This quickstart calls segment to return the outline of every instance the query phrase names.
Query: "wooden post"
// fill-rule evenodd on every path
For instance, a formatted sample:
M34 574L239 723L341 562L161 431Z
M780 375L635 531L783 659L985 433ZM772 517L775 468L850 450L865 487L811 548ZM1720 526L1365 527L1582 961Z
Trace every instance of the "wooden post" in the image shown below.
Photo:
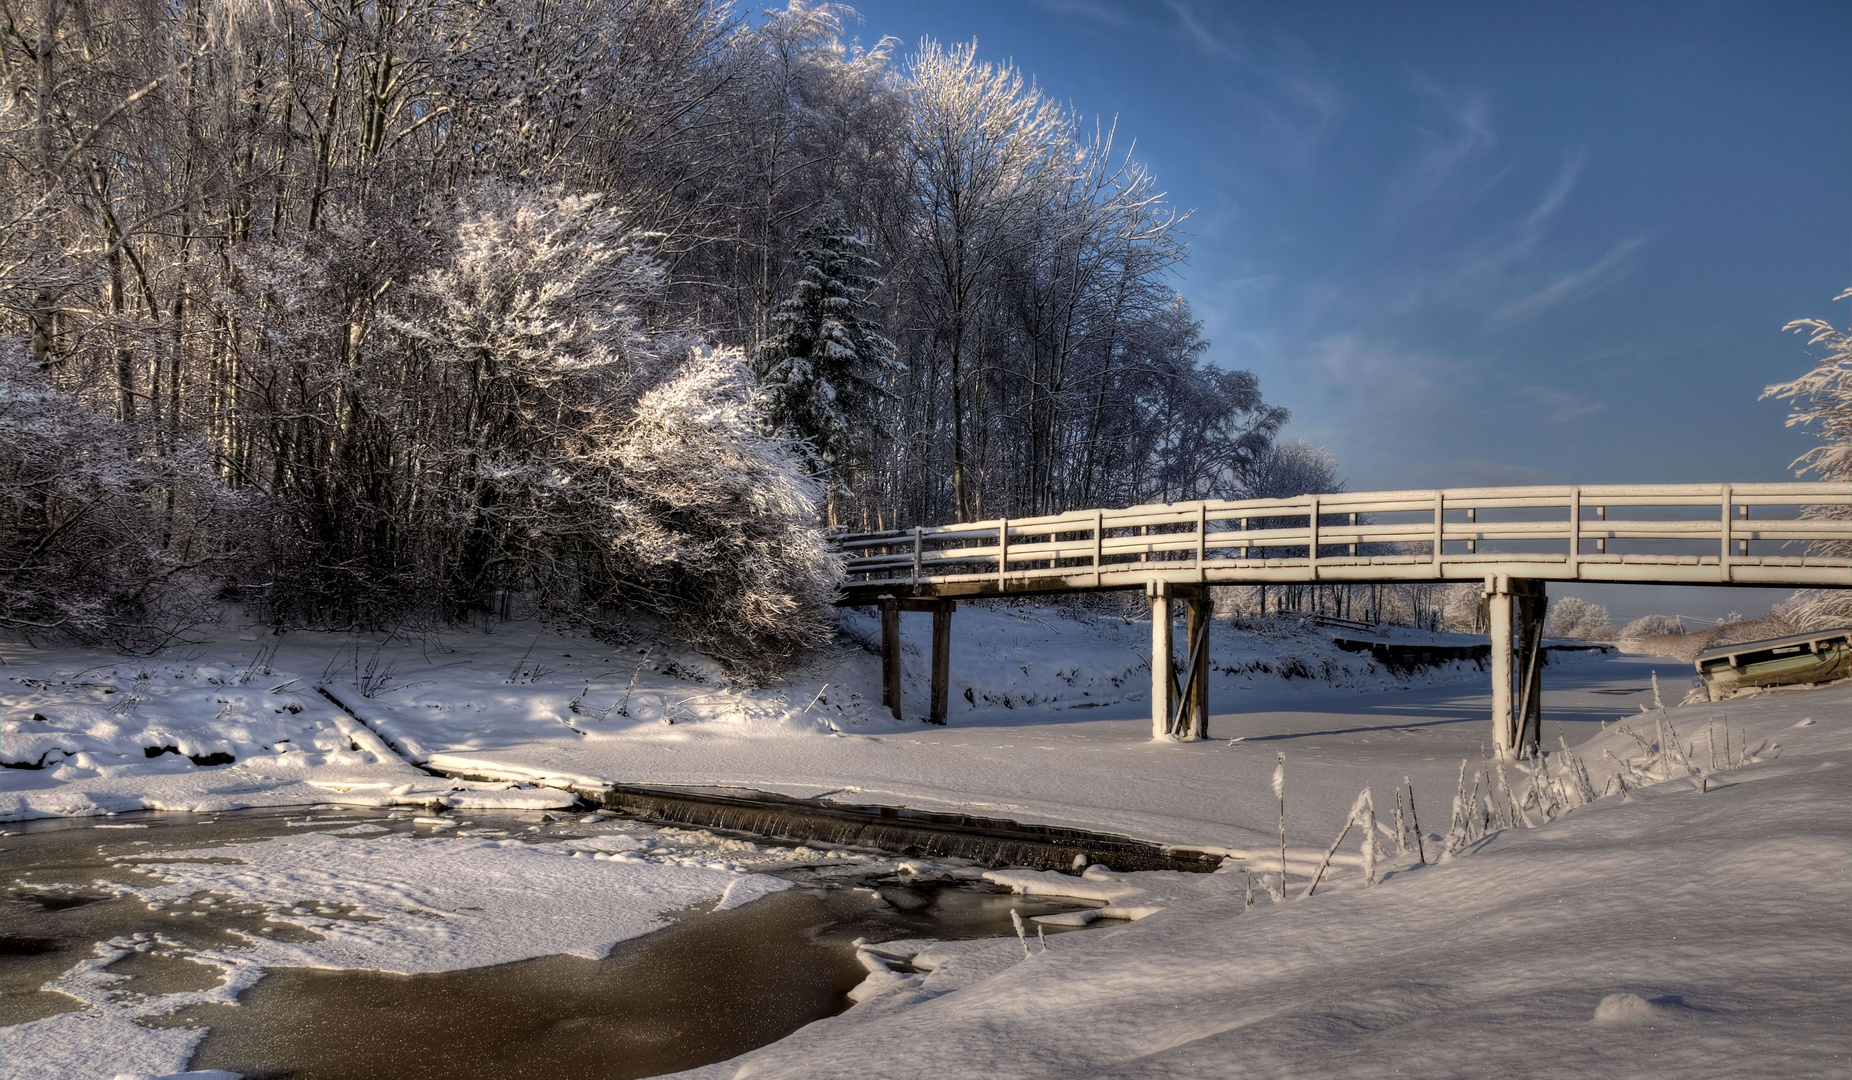
M1466 521L1470 524L1476 524L1476 507L1470 507L1466 509ZM1477 549L1477 540L1475 535L1466 541L1468 554L1476 553Z
M1207 556L1206 541L1207 523L1206 502L1198 504L1198 513L1196 526L1197 534L1196 565L1198 581L1202 582L1206 581L1206 560Z
M1499 576L1487 579L1486 596L1490 643L1491 704L1494 751L1504 759L1535 752L1540 739L1542 634L1547 599L1542 582Z
M942 600L933 610L932 652L931 661L931 700L928 722L941 725L946 724L949 684L949 662L951 627L951 617L956 605L953 600Z
M1579 577L1579 566L1581 535L1580 527L1581 517L1581 492L1579 486L1572 488L1569 507L1569 535L1567 561L1567 567L1571 578Z
M1432 553L1432 564L1435 577L1439 578L1444 550L1444 524L1445 498L1443 490L1435 490L1434 495L1434 511Z
M1604 527L1603 534L1596 539L1596 554L1604 556L1607 552L1607 540ZM1607 509L1605 505L1597 505L1596 510L1596 517L1598 521L1606 522L1607 518Z
M1515 718L1516 731L1515 750L1519 757L1532 757L1540 750L1541 734L1541 670L1543 657L1542 644L1547 597L1543 583L1538 581L1526 581L1519 584L1531 587L1529 592L1520 592L1514 598L1516 607L1517 653L1520 676L1518 700Z
M1721 580L1727 583L1732 580L1732 571L1731 567L1733 554L1732 533L1733 518L1731 485L1725 483L1722 487L1721 500L1721 550L1719 566Z
M1491 680L1491 707L1495 754L1501 758L1513 757L1516 738L1513 721L1512 612L1509 577L1500 575L1486 580L1486 597L1490 648L1489 665Z
M1309 538L1310 542L1308 550L1309 560L1309 576L1312 581L1318 581L1319 515L1319 497L1313 494L1309 499Z
M1185 722L1177 734L1186 742L1207 738L1209 647L1209 637L1213 609L1205 588L1200 595L1188 597L1186 608L1190 684L1182 689L1188 702Z
M1171 616L1171 592L1169 582L1153 579L1147 586L1152 618L1151 694L1152 740L1170 739L1172 667Z
M1008 538L1009 522L1007 518L1002 518L999 527L998 554L998 574L997 585L1000 593L1004 590L1008 559Z
M1093 556L1094 584L1096 588L1101 585L1103 570L1103 511L1096 510L1094 516L1093 540L1094 538Z
M881 602L883 703L890 707L895 718L900 719L902 715L901 695L902 691L902 673L900 639L900 603L897 597L884 597Z

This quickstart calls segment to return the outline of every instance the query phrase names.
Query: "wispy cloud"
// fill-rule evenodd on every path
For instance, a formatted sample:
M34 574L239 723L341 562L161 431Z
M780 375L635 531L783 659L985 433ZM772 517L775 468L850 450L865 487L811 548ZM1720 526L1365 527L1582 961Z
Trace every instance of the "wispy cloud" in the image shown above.
M1567 424L1607 409L1607 403L1592 399L1580 394L1547 386L1526 386L1520 392L1521 396L1543 419L1552 424Z
M1418 75L1414 83L1434 124L1417 130L1417 148L1412 158L1392 177L1385 194L1386 209L1391 217L1401 216L1433 202L1437 197L1454 187L1457 181L1488 160L1499 139L1492 123L1490 98L1477 88L1454 92Z
M1561 210L1580 178L1586 163L1586 152L1580 147L1573 147L1564 153L1564 158L1553 181L1537 204L1523 222L1525 230L1534 232L1544 227Z
M1630 256L1644 244L1644 237L1634 237L1620 241L1598 260L1586 266L1558 274L1546 284L1524 296L1501 306L1495 313L1497 320L1508 321L1530 317L1558 304L1587 294L1624 270Z
M1114 30L1134 29L1140 23L1122 6L1106 0L1030 0L1030 6L1050 14L1089 21Z
M1203 17L1189 0L1165 0L1166 4L1176 19L1179 26L1196 46L1206 52L1220 54L1232 51L1230 42L1206 23Z

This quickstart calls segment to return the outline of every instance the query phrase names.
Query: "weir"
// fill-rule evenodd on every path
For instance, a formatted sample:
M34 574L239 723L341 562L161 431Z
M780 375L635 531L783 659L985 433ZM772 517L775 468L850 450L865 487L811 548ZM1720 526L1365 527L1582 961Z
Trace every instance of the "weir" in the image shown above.
M785 840L863 846L921 858L957 858L991 866L1016 866L1068 871L1096 861L1116 870L1171 870L1209 873L1221 867L1223 855L1160 845L1113 835L1068 828L884 806L860 807L785 797L763 792L721 792L615 785L598 797L604 807L651 820L736 831Z

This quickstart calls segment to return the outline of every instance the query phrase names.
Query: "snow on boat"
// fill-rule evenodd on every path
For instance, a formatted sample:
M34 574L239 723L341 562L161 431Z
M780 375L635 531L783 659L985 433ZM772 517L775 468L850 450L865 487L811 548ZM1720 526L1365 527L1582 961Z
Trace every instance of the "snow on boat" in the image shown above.
M1711 701L1718 701L1750 688L1829 683L1852 675L1852 626L1721 646L1698 653L1694 665Z

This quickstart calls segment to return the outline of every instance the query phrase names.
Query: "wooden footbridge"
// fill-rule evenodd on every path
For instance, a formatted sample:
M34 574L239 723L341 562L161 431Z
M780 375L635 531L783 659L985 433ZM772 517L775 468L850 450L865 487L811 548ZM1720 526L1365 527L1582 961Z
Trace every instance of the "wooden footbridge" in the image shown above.
M1291 499L1170 503L839 536L835 540L848 571L840 605L882 607L884 700L900 716L899 613L910 610L934 613L930 722L945 722L951 615L957 599L1141 588L1151 600L1153 738L1202 738L1206 727L1210 585L1481 582L1489 611L1495 745L1507 756L1536 749L1541 718L1541 648L1546 582L1578 582L1852 588L1852 483L1796 483L1515 487L1320 494ZM1171 624L1177 606L1187 615L1183 664L1174 656Z

